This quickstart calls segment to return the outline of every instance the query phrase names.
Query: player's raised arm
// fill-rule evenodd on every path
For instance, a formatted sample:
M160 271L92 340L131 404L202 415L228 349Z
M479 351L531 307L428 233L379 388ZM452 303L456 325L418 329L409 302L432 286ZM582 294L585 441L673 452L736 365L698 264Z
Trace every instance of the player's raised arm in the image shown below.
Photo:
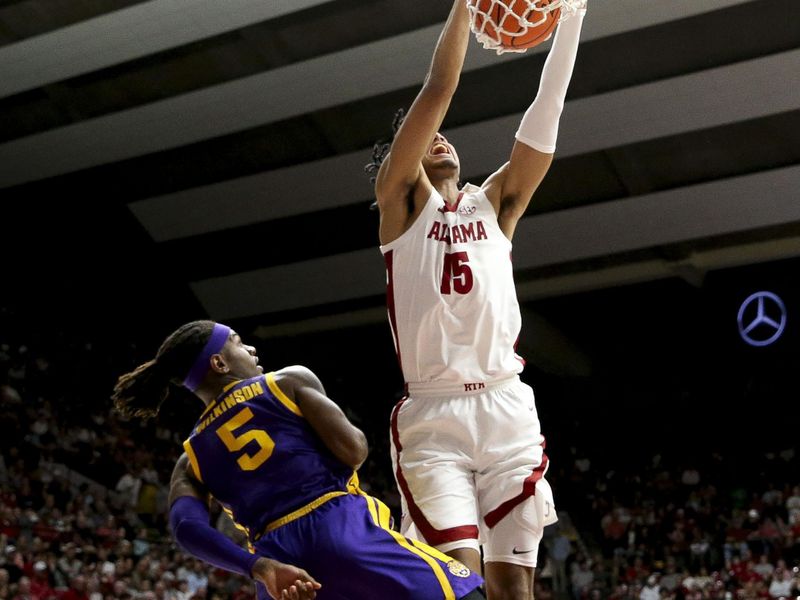
M507 237L511 238L517 223L524 213L533 194L541 182L550 166L555 149L559 123L576 57L585 9L579 10L558 26L554 41L544 66L536 98L523 117L516 135L516 141L512 150L510 161L484 184L487 195L497 210L501 228Z
M465 0L454 0L453 7L435 48L430 68L423 85L395 137L389 154L381 166L376 181L376 195L383 218L408 219L408 196L421 177L425 177L421 163L442 123L458 84L469 38L469 20ZM431 190L428 185L425 192Z
M322 384L315 374L305 367L293 366L275 372L276 383L299 407L305 418L326 446L340 461L354 469L358 469L367 457L368 447L365 435L349 421L343 411L331 400L326 395Z

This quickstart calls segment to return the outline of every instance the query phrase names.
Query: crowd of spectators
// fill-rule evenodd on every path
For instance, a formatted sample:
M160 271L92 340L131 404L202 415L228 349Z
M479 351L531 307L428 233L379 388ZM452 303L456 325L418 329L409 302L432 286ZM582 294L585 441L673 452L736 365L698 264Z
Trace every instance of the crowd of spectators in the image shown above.
M177 391L155 419L148 422L124 420L111 409L109 397L116 377L142 360L136 348L111 336L97 336L91 341L84 335L39 327L34 323L22 323L8 309L0 307L0 459L0 599L29 600L133 599L184 600L195 598L253 598L253 582L211 567L183 553L169 538L167 520L167 483L185 439L202 409L197 399ZM381 430L361 424L370 436L372 455L361 471L362 487L397 508L399 501L388 465L388 443ZM243 545L245 539L217 504L212 503L211 514L218 527ZM363 410L346 404L342 407L357 423Z
M0 430L3 440L0 462L0 600L64 600L232 598L253 598L252 582L210 568L175 548L166 532L166 489L164 484L177 456L180 436L162 423L146 425L122 421L108 409L109 383L119 371L108 370L113 360L109 349L59 333L55 339L24 339L5 313L0 341ZM221 523L227 518L215 513Z
M569 577L559 588L576 600L611 598L615 600L681 600L774 600L800 597L800 494L798 460L791 448L781 453L769 453L747 463L725 459L719 454L696 458L691 465L670 464L659 453L633 472L621 472L584 457L576 458L569 477L571 493L585 500L582 537L590 545L570 554ZM748 474L744 470L760 463L760 469Z
M134 366L137 350L121 341L90 340L62 331L32 332L0 308L0 436L0 599L28 600L253 598L253 582L212 568L181 552L167 533L166 483L184 439L200 409L195 398L179 396L165 405L162 415L148 423L125 421L111 411L108 396L116 376ZM571 461L563 460L548 474L566 517L546 533L536 587L536 599L613 600L763 600L798 597L800 552L800 471L793 450L763 457L764 468L750 472L744 464L718 454L698 458L690 465L673 461L666 452L633 468L573 449ZM389 465L385 422L378 422L360 398L346 394L347 384L325 381L332 396L344 402L344 409L368 434L373 454L361 473L363 487L397 509L399 502ZM223 512L216 507L211 512L219 528L243 541Z

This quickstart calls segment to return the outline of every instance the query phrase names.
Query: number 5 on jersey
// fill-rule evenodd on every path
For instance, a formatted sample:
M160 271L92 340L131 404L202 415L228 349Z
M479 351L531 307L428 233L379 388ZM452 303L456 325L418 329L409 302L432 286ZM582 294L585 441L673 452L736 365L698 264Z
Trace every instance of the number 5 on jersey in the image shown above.
M450 295L452 290L459 294L466 294L470 292L474 284L472 271L467 264L469 259L466 251L444 254L444 260L443 271L440 289L440 293Z
M250 430L238 435L234 435L234 431L252 419L254 415L249 407L245 407L217 429L216 433L230 452L236 452L242 449L253 440L259 447L259 451L252 456L244 452L236 461L242 470L249 471L255 470L269 458L274 450L275 444L266 431L257 429Z

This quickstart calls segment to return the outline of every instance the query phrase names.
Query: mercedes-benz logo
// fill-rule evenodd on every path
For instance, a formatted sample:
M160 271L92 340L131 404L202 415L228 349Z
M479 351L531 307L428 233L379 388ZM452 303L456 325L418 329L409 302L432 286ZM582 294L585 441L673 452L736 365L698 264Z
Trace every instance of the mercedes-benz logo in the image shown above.
M751 294L742 304L737 315L739 333L743 340L750 345L760 347L770 345L780 337L786 325L787 315L785 306L780 297L770 291L762 291Z

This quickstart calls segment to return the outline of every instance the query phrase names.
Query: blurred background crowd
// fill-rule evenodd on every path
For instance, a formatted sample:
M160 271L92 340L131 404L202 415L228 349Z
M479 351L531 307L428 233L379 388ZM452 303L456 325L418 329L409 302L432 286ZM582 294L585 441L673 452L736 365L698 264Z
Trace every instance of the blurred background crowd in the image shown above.
M31 321L4 307L0 324L0 436L0 599L29 600L250 598L254 588L248 580L214 569L181 552L171 540L166 523L167 481L182 444L201 408L196 400L177 392L151 422L124 421L111 410L108 396L116 377L149 354L110 332L106 335ZM635 429L626 440L574 407L558 409L559 390L542 374L544 388L539 401L553 465L548 475L555 490L562 520L546 532L537 574L537 599L744 600L795 598L800 594L800 471L792 443L773 445L775 451L712 422L689 424L706 417L681 405L653 407L629 414L619 427ZM381 402L354 391L347 378L321 369L330 394L369 435L372 455L360 473L365 488L398 511L399 502L389 464L385 423L393 398ZM217 526L241 543L243 539L219 507L211 507ZM609 410L608 419L619 422L620 416ZM268 351L273 364L280 353Z

